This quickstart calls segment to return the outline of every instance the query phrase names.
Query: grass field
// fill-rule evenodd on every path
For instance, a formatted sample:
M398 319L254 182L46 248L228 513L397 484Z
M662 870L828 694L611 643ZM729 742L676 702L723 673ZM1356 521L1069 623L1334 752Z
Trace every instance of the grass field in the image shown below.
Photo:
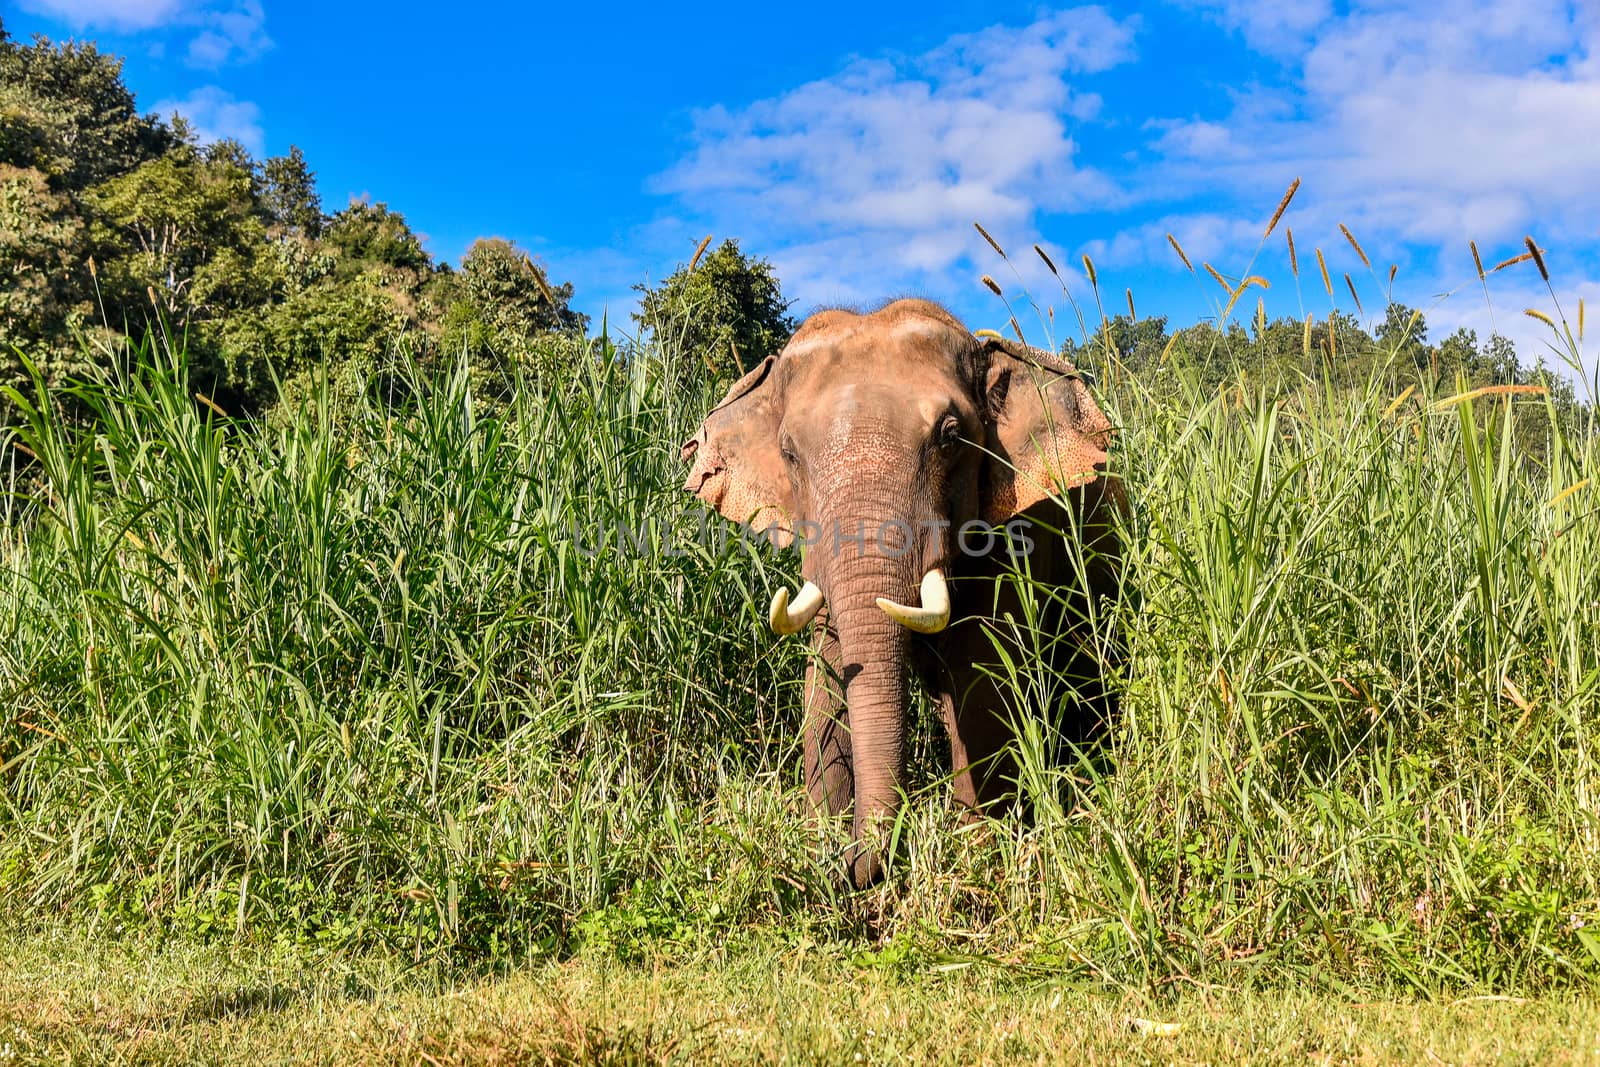
M631 966L588 956L519 968L513 975L454 980L385 957L333 951L301 953L142 939L114 943L67 935L5 939L0 945L11 965L0 977L0 1063L71 1062L251 1064L385 1062L448 1064L776 1062L819 1063L1378 1063L1581 1063L1600 1059L1600 1002L1565 995L1531 1001L1496 996L1424 1001L1316 990L1252 992L1197 985L1146 994L987 964L898 972L861 964L854 945L741 943L661 967Z
M152 1059L214 1047L259 1060L300 1054L532 1060L724 1047L742 1055L831 1061L853 1049L873 1060L987 1050L1026 1060L1067 1047L1102 1057L1489 1060L1534 1041L1574 1056L1594 1050L1597 1012L1586 996L1600 967L1600 731L1600 546L1592 408L1569 419L1536 392L1398 391L1379 373L1362 389L1319 379L1200 390L1181 368L1142 382L1103 368L1103 403L1122 429L1116 461L1137 505L1127 520L1125 717L1102 760L1054 770L1025 745L1023 778L1040 818L961 827L947 809L936 726L919 709L912 782L889 879L860 896L838 891L839 833L807 818L796 763L802 643L773 639L758 610L796 561L735 539L688 538L677 450L709 403L650 360L596 362L492 406L475 399L468 374L423 383L401 364L370 380L326 382L303 408L260 428L220 421L171 365L149 352L106 381L26 397L0 539L0 888L9 906L0 1055ZM1133 1034L1129 1015L1183 1023L1172 1038ZM1052 687L1018 665L1019 704Z

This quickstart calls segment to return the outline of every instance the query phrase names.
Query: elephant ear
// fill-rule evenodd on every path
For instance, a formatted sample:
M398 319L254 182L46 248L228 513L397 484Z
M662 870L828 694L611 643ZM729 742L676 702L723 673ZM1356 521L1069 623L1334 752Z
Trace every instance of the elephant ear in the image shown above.
M1076 367L1056 355L1006 340L989 339L983 344L988 363L985 385L988 414L988 452L981 490L983 519L999 525L1047 497L1093 482L1105 471L1112 434L1111 424L1094 400Z
M781 548L791 543L794 507L791 486L777 439L781 410L777 380L777 356L770 356L734 384L718 406L708 414L696 434L682 445L681 459L693 462L684 487L728 518L767 534Z

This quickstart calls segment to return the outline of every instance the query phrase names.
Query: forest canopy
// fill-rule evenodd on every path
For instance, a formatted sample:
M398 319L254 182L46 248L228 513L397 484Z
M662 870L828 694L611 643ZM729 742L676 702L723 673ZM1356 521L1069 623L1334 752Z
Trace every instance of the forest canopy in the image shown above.
M184 118L141 114L122 77L122 61L88 43L16 42L0 27L0 385L20 386L26 377L21 352L51 385L72 378L160 322L170 336L182 338L193 382L229 411L256 413L276 399L277 387L326 357L347 360L373 356L405 334L423 351L461 353L491 363L534 359L548 334L583 333L586 318L571 309L572 285L552 282L544 267L510 241L488 237L470 248L457 269L434 260L402 214L381 202L354 201L333 213L324 211L310 163L299 148L258 161L236 140L202 145Z

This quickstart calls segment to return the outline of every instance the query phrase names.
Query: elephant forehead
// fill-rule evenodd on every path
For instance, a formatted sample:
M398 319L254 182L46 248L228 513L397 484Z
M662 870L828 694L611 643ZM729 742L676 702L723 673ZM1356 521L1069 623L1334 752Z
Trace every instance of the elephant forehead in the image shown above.
M842 381L835 379L830 387L826 387L818 394L816 403L812 407L812 414L827 426L828 430L835 436L845 434L866 424L883 422L899 408L891 391L880 383L870 382Z
M975 346L973 338L952 319L900 310L894 305L870 315L830 317L821 322L809 321L794 337L783 356L792 366L823 374L835 374L848 371L905 373L919 366L942 370L956 369Z
M846 380L836 382L818 393L813 409L836 428L849 426L865 421L889 421L899 426L925 431L951 409L951 398L946 390L902 381L878 380L859 382Z

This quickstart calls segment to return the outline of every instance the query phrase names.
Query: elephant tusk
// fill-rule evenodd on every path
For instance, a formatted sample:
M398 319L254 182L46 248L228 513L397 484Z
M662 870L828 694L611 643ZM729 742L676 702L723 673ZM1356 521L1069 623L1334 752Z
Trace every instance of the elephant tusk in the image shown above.
M790 635L798 633L813 619L824 603L823 593L814 583L806 581L796 597L791 608L789 593L786 587L780 587L772 599L769 611L769 623L772 630L779 635Z
M928 634L940 632L948 626L951 610L948 589L941 569L935 568L927 572L921 583L921 607L911 607L902 605L881 597L876 600L877 606L895 621L916 632Z

